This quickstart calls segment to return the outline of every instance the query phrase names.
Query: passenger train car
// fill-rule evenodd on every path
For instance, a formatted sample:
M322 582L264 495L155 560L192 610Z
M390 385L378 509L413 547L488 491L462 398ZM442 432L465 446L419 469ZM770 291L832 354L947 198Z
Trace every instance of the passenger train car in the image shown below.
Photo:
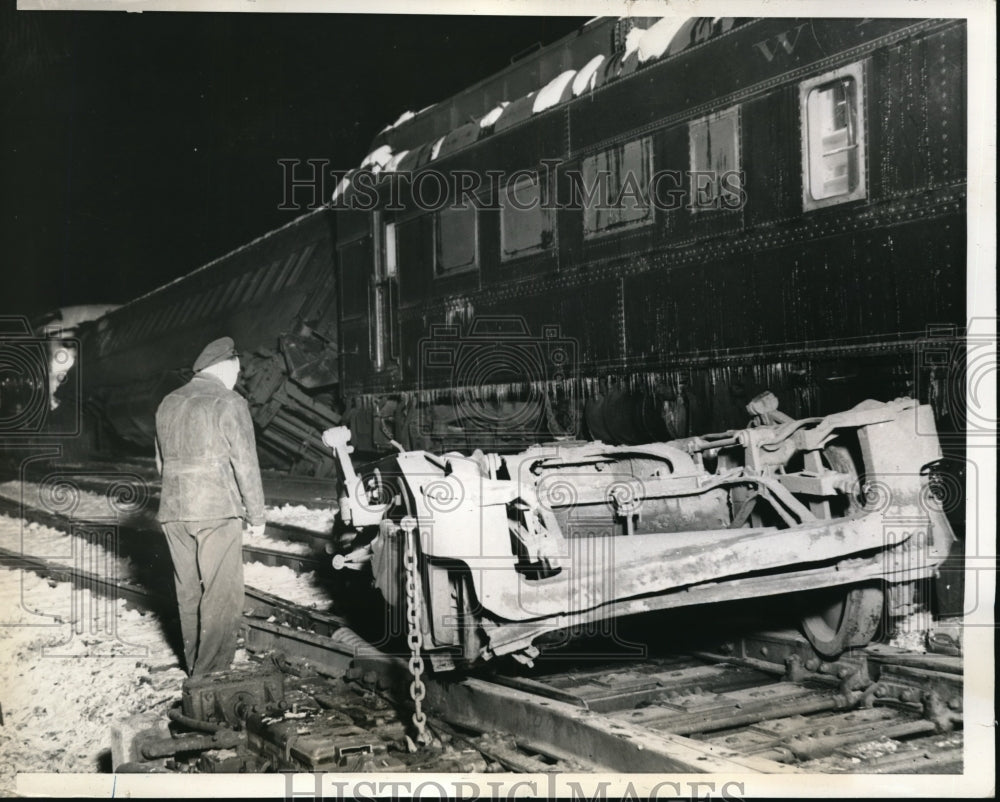
M377 407L385 392L410 393L423 414L394 418L399 435L429 434L436 448L502 448L511 441L570 433L611 443L637 443L745 424L745 404L763 388L772 389L790 415L830 412L863 399L919 394L940 398L932 365L919 364L926 337L963 326L965 318L965 23L946 20L666 19L599 21L528 60L380 133L364 168L380 171L374 183L361 172L345 179L337 229L343 347L342 394Z
M883 583L895 615L912 608L914 582L935 576L952 546L952 524L927 500L935 491L925 471L942 457L933 436L959 457L965 396L955 378L965 322L966 25L950 19L628 19L599 19L433 107L403 116L376 136L362 165L345 173L329 203L185 276L79 327L71 344L79 353L68 383L75 401L47 406L49 418L78 414L85 434L66 443L87 453L152 453L154 412L162 396L186 380L193 359L207 341L227 333L237 341L262 464L286 471L361 481L342 482L339 562L362 561L389 606L400 607L401 530L423 557L434 665L443 669L509 653L530 662L534 640L566 625L635 611L816 588L836 591L804 629L824 655L868 640L883 609ZM600 533L586 541L616 546L631 585L602 599L596 574L583 598L565 556L582 522ZM865 499L865 483L879 483L932 523L928 541L885 538L884 521ZM641 481L645 519L604 488L609 478ZM675 553L682 539L690 575L648 574ZM547 504L543 483L566 478L580 496ZM513 591L539 607L522 622L508 607ZM733 574L732 556L744 547L756 572L754 578ZM468 528L488 514L496 519L472 548ZM24 404L24 390L4 386L1 400ZM556 584L567 596L564 610L543 590ZM462 480L483 486L476 498L460 496ZM430 493L431 485L453 491L454 506ZM382 459L356 476L353 465L365 456ZM806 540L827 550L796 552ZM834 429L850 449L829 441Z
M80 390L87 449L151 451L153 413L161 396L180 383L203 342L230 333L243 351L243 389L250 402L265 465L322 476L335 468L319 432L344 419L360 454L386 453L394 440L406 448L512 451L560 436L627 445L741 426L749 420L746 403L767 388L791 416L829 413L869 398L918 397L933 404L941 433L961 430L962 389L946 382L965 322L965 21L945 19L601 19L430 108L403 116L376 136L361 169L348 171L329 204L81 328Z

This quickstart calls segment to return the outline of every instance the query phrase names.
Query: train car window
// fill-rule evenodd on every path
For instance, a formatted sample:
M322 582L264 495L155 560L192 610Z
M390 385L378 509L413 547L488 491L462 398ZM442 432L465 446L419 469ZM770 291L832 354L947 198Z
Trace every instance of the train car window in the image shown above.
M436 215L435 276L445 276L476 269L477 239L477 210L473 205L469 205L463 208L443 208Z
M150 329L148 333L153 334L157 333L166 329L169 321L177 310L177 306L164 304L160 312L157 313L154 324Z
M552 209L543 207L541 190L537 176L525 176L520 179L509 183L500 195L501 241L501 260L505 261L552 248L554 241L554 226Z
M144 337L154 334L162 329L164 321L171 311L171 308L166 305L163 305L158 307L154 313L150 315L150 324L140 332L140 336Z
M135 326L134 325L136 321L132 318L128 318L121 323L116 330L113 342L115 349L119 348L124 343L128 341L131 337L126 337Z
M386 223L384 234L385 259L384 268L386 278L395 278L397 275L397 248L396 223Z
M433 276L433 254L434 246L433 229L433 215L424 215L419 217L396 221L394 227L396 245L397 275L402 297L411 300L421 296L425 290L428 278Z
M861 65L855 64L802 83L800 87L800 110L802 122L803 186L803 203L806 210L866 197L865 162L864 83Z
M254 301L263 281L264 271L259 268L252 268L248 274L251 278L243 295L241 303L245 305Z
M242 302L242 299L252 278L252 273L244 273L240 278L239 283L233 293L233 303L239 306Z
M177 318L177 313L181 311L181 303L170 304L170 308L157 325L157 330L166 330L173 326Z
M241 276L236 275L226 285L223 302L218 311L221 311L232 306L234 302L234 293Z
M381 224L380 216L377 212L374 229L378 240L375 244L374 290L371 339L375 346L374 355L374 366L378 371L386 368L387 360L398 356L397 339L395 335L396 322L395 307L397 302L396 283L396 227L394 223Z
M739 134L739 111L737 106L692 122L689 126L690 160L690 208L696 212L700 211L737 208L740 202L739 179L733 180L740 169Z
M100 333L98 337L98 349L99 355L103 357L108 351L113 332L113 329L106 329Z
M252 268L248 274L251 278L248 284L241 301L244 305L250 303L254 300L259 289L262 283L263 271L258 268Z
M290 274L297 262L299 256L299 252L294 252L286 258L279 274L274 282L273 291L277 292L284 286Z
M648 223L652 221L648 192L650 181L652 157L651 139L647 137L613 147L583 159L581 181L578 188L584 209L584 237L592 237L620 229Z
M299 281L303 273L304 268L309 261L316 247L316 243L312 243L304 249L299 260L290 276L288 277L286 286L291 286Z
M169 321L177 310L177 306L172 304L164 304L159 310L154 317L153 323L145 333L147 335L155 335L166 329Z
M255 301L262 299L269 290L273 291L273 285L275 277L283 262L279 259L274 261L267 270L265 275L259 284L254 296Z
M191 319L191 312L199 300L203 298L203 295L199 294L190 297L182 304L180 312L178 316L178 322L185 322Z
M153 329L156 315L151 315L142 318L142 323L136 330L132 338L136 341L140 341L150 333Z
M215 313L221 309L225 302L225 285L220 285L216 286L211 296L211 299L204 312L205 317Z
M191 310L191 319L195 320L199 320L203 319L211 298L212 288L208 287L198 293L197 300Z

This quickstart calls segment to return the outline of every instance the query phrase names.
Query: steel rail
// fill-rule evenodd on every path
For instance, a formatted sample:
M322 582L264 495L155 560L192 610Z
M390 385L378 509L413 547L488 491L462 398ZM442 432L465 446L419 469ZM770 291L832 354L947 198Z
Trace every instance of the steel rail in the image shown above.
M957 657L945 662L874 646L840 665L811 662L814 655L801 637L779 633L763 633L701 654L728 664L741 663L777 673L795 663L813 691L791 695L770 711L765 701L756 710L735 705L733 710L712 715L665 710L659 721L634 720L628 711L603 710L566 688L557 688L542 680L534 680L443 675L424 678L427 694L423 704L432 719L479 733L506 732L515 734L518 748L563 761L581 763L599 770L626 772L659 772L796 773L799 769L782 761L790 751L778 741L756 754L701 738L707 733L721 733L776 716L848 709L858 700L834 701L846 686L836 687L861 663L879 667L876 685L868 685L881 703L889 702L915 718L892 724L892 731L903 737L917 736L962 723L958 706L962 676L956 672ZM274 651L311 664L331 676L343 676L351 669L371 677L406 707L409 676L404 660L382 652L354 635L342 617L306 608L250 586L245 590L245 615L242 624L247 649L256 652ZM32 571L107 596L119 597L140 608L170 610L170 600L143 587L7 549L0 549L0 564ZM944 711L935 719L915 703L927 687L941 698ZM794 756L799 761L827 753L839 745L841 736L837 733ZM87 524L50 513L28 511L79 532ZM20 505L0 498L0 507L24 512ZM945 753L935 758L945 765L954 761L954 754Z
M450 675L425 678L427 693L424 705L434 720L477 733L507 732L515 734L518 748L559 760L600 770L624 772L741 773L798 773L800 769L783 761L789 751L776 742L755 754L680 733L702 734L706 727L692 725L700 716L665 709L672 720L657 726L627 719L628 710L601 712L589 708L569 690L549 687L544 680L509 681ZM246 588L246 605L252 612L243 618L247 649L257 652L274 651L311 664L328 676L343 677L350 670L372 678L405 708L409 674L404 660L381 652L355 635L338 616L304 608L255 588ZM146 589L36 557L0 548L0 564L31 571L106 595L126 598L127 602L146 610L165 600ZM912 664L920 658L882 648L851 660L868 659L910 674L894 679L898 682L921 681ZM819 698L824 693L813 685L813 692L804 691L805 706L794 696L771 712L777 717L838 706ZM768 718L765 703L750 715L713 718L706 730L720 731ZM934 733L935 722L923 718L890 724L891 732L903 738ZM777 633L760 637L787 658L804 647L799 638ZM795 755L801 761L830 752L840 744L838 733ZM730 664L758 644L752 639L722 650L718 657ZM942 687L954 688L961 678L935 670L933 679ZM818 667L817 673L840 677L836 665ZM944 752L934 758L946 766L955 760L953 752ZM838 688L828 687L831 700Z
M40 557L31 556L0 547L0 564L14 569L25 570L59 582L70 582L77 588L90 590L100 596L111 598L123 598L131 607L145 611L151 611L157 606L157 602L164 603L163 597L143 587L120 580L114 580L86 570L53 562Z
M68 582L81 589L88 589L101 596L111 598L122 598L134 608L146 611L173 610L173 600L165 595L127 580L107 577L79 567L66 565L49 559L0 547L0 564L13 569L24 570L61 582ZM314 637L327 637L345 625L345 621L337 616L307 609L257 588L246 586L244 592L244 609L250 613L244 615L244 626L261 626L261 619L269 627L274 627L265 619L275 619L283 622L278 628L301 637L305 627L310 627Z
M6 497L0 497L0 512L8 515L54 528L65 530L70 534L79 534L81 530L112 525L120 532L132 535L129 545L149 551L149 556L154 559L167 559L165 543L161 544L163 536L161 530L132 525L111 518L105 519L72 516L54 511L38 509ZM297 572L320 570L328 566L328 561L311 555L298 554L256 545L242 544L244 562L258 562L270 566L286 566ZM329 540L315 532L287 525L266 524L265 534L278 535L277 539L292 540L309 544L313 552L324 549ZM139 538L146 538L146 542L138 544Z
M119 459L112 463L96 461L85 463L54 463L42 462L29 464L23 478L35 482L42 482L55 471L61 477L72 480L81 487L103 493L113 481L116 473L126 478L132 477L141 481L152 499L160 495L159 478L150 462L124 462ZM335 486L332 480L312 477L293 477L265 470L261 473L265 488L265 497L269 503L321 504L335 507L337 503ZM11 470L10 479L18 478Z

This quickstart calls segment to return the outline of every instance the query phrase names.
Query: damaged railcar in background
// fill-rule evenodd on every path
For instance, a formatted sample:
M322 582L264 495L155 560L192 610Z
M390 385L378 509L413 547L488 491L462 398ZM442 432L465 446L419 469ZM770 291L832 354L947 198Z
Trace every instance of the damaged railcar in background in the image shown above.
M933 429L931 408L906 398L887 403L867 401L839 414L793 420L779 411L772 395L763 393L749 405L755 424L745 429L640 446L612 447L599 443L539 445L517 455L402 452L356 474L350 462L349 430L339 426L324 433L345 472L342 518L349 526L333 565L367 572L391 609L420 602L420 640L435 669L446 670L509 654L527 664L538 654L541 636L600 620L674 607L801 592L802 627L816 651L827 658L870 642L884 616L906 615L914 608L916 582L933 577L955 538L937 499L931 469L942 453Z
M325 475L333 465L318 436L324 427L340 423L337 287L333 269L333 221L328 210L320 208L108 313L81 332L81 352L87 368L80 373L85 437L66 444L84 455L152 455L155 411L162 397L191 378L190 366L206 342L223 335L232 336L240 350L242 372L237 389L246 397L256 429L259 456L263 466L298 474Z

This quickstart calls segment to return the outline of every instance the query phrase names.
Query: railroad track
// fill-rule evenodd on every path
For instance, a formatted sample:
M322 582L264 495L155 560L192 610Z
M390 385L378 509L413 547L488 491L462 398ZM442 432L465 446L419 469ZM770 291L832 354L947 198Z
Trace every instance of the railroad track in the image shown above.
M35 482L42 482L54 475L63 480L71 481L79 487L103 494L115 482L142 486L142 492L152 499L159 497L159 477L151 461L124 462L119 460L113 463L94 462L84 463L49 463L41 461L27 464L22 477L13 472L8 478L21 478ZM333 480L301 476L292 476L278 472L263 470L262 477L265 495L271 505L296 504L316 508L336 507L337 501Z
M281 665L293 667L284 687L297 701L295 715L349 717L356 751L305 751L285 764L232 763L231 758L200 764L205 770L259 770L263 768L427 770L483 770L490 763L515 771L718 772L741 773L960 773L962 769L962 658L912 653L875 644L832 662L819 660L805 639L792 632L755 633L713 643L685 644L674 654L633 659L578 660L567 671L566 659L541 664L530 675L478 672L472 675L425 675L424 709L430 716L432 758L422 763L397 744L409 732L410 680L405 653L393 654L366 644L341 619L248 586L243 634L248 651L271 667L276 654ZM153 588L7 549L0 551L0 563L44 574L147 609L170 609L163 588ZM65 529L70 519L0 500L0 507ZM276 736L286 709L258 722L262 743ZM86 529L77 521L69 530L78 535ZM235 745L246 747L243 736L232 735ZM328 738L343 738L343 732L334 727Z
M805 638L795 632L760 632L715 642L690 642L668 656L576 660L566 654L526 676L503 674L509 667L468 675L425 675L426 697L422 705L440 729L472 733L478 738L507 737L522 762L518 764L508 745L506 759L532 772L545 765L620 772L683 772L962 773L962 658L913 652L877 644L830 661L819 659ZM338 676L343 672L343 649L327 656L323 638L310 638L309 614L298 620L294 629L255 627L247 631L247 649L262 655L277 651ZM410 678L405 651L390 655L340 633L340 642L354 644L354 659L346 677L371 687L394 689L393 702L406 709Z
M129 523L127 518L122 524L112 517L76 515L40 509L0 495L0 513L23 519L28 522L65 530L72 533L114 526L120 538L119 543L123 556L136 557L149 565L170 559L160 530L151 516L141 516L137 522ZM330 561L324 557L329 539L316 532L287 524L267 523L264 536L277 541L302 544L306 553L297 553L277 548L272 548L254 543L243 543L244 562L257 562L270 567L285 566L299 573L327 569Z
M424 709L453 725L481 733L509 732L520 749L552 760L579 761L593 770L621 772L681 772L962 773L962 671L960 658L920 655L876 645L829 663L820 661L798 633L776 632L742 637L723 645L730 650L683 652L664 658L598 663L524 677L489 675L462 678L428 678ZM763 647L784 658L778 663L746 656Z
M692 739L710 747L712 757L734 752L752 761L772 761L815 772L860 771L873 773L918 770L930 773L961 771L961 737L948 735L961 726L962 675L960 658L916 654L876 645L830 662L820 660L803 637L793 632L763 632L720 643L716 648L626 664L617 662L535 675L524 690L588 710L618 724Z

